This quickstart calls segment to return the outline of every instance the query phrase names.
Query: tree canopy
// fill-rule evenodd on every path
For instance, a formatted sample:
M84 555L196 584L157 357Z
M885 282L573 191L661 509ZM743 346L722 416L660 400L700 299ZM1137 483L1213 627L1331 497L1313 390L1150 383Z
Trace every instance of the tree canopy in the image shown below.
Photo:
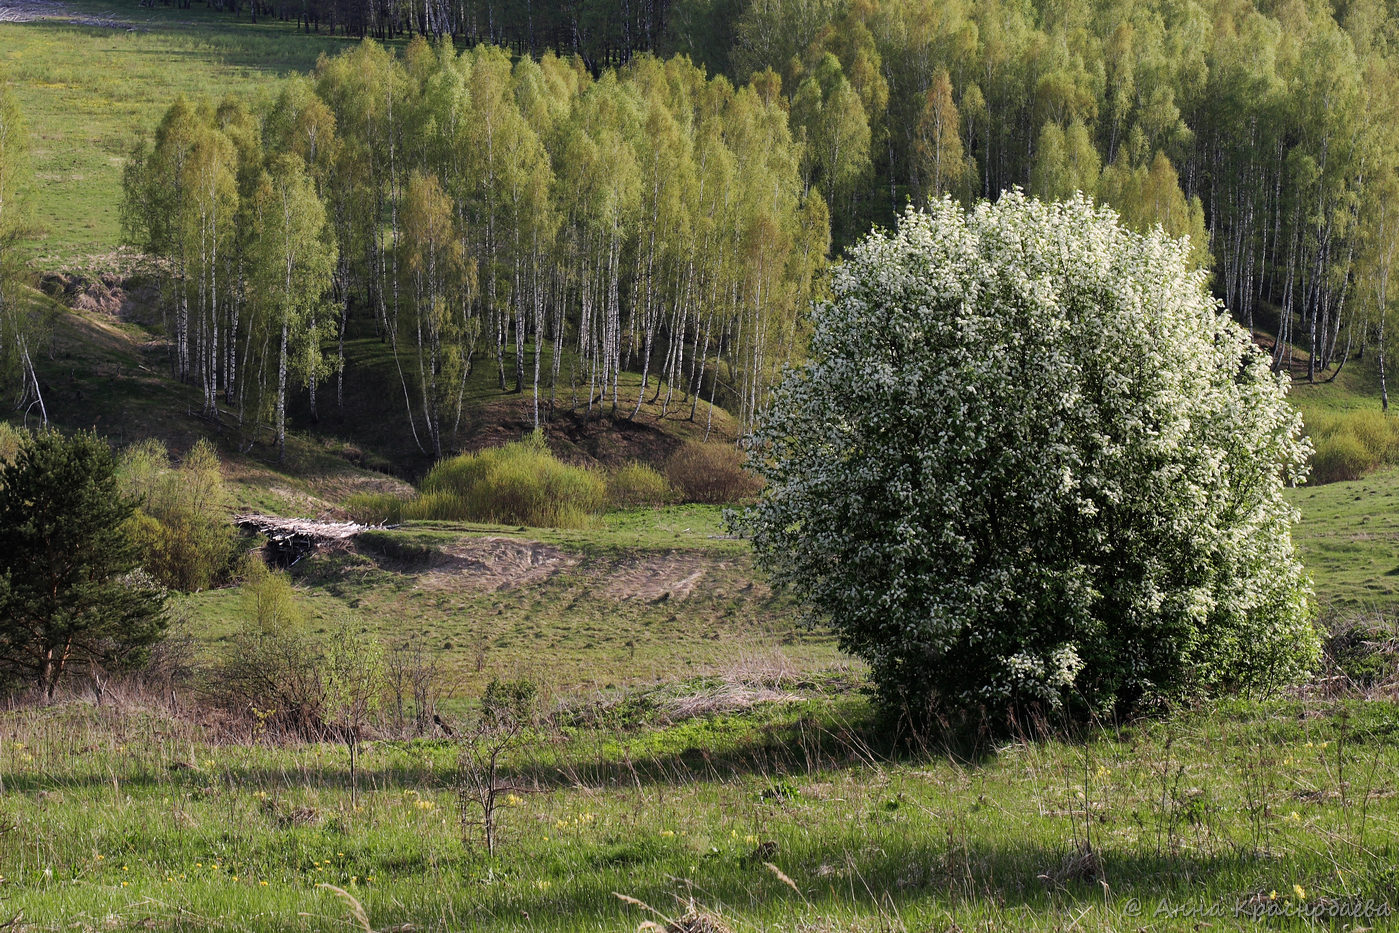
M164 591L137 567L137 555L125 525L134 505L119 494L115 458L106 443L89 433L67 437L51 430L26 435L15 458L0 468L0 672L35 685L51 699L61 679L75 667L118 667L139 662L164 629Z
M346 367L346 337L374 335L387 347L395 365L379 396L401 398L405 432L423 453L439 457L458 444L468 377L482 365L501 389L528 393L534 427L564 411L634 416L645 400L696 419L702 397L751 421L776 373L800 342L799 320L829 247L828 212L802 182L803 155L781 104L756 85L736 87L724 78L709 79L686 60L641 56L594 79L576 58L511 59L500 47L480 46L463 53L417 39L398 57L371 41L321 63L312 78L295 79L264 109L236 100L172 103L150 141L138 146L126 170L123 211L128 240L158 258L174 374L201 387L206 415L232 414L250 431L269 422L284 445L288 396L304 388L315 419L322 387L333 375L337 405L353 372ZM620 400L622 372L641 373L639 396ZM827 166L819 177L850 181Z
M884 701L919 716L1010 716L1028 712L1121 713L1187 694L1274 686L1299 676L1317 656L1307 581L1289 539L1296 512L1281 497L1284 483L1302 476L1308 448L1267 360L1207 293L1205 273L1190 270L1189 245L1157 230L1143 236L1126 230L1115 213L1079 198L1050 205L1014 192L965 212L948 199L904 216L896 233L871 235L834 273L834 298L816 307L811 361L783 380L756 435L752 461L769 485L746 517L760 564L834 625L845 648L869 661Z
M1013 186L1055 198L1081 191L1114 208L1139 231L1159 222L1173 235L1192 234L1198 262L1213 266L1215 289L1242 320L1275 333L1274 369L1292 365L1314 380L1384 334L1373 280L1389 263L1369 261L1384 245L1378 212L1399 168L1399 31L1394 11L1374 2L1273 4L1244 0L1093 2L1086 0L659 0L589 0L552 5L520 0L435 0L422 4L377 3L351 15L358 0L320 0L260 8L357 31L405 32L497 43L517 53L574 55L593 74L642 52L689 54L710 73L753 84L789 111L806 185L827 200L838 250L928 195L994 199Z

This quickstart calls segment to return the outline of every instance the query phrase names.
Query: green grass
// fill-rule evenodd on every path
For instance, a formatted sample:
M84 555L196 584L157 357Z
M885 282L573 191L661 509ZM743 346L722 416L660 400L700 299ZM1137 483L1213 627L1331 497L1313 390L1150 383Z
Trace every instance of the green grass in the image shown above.
M546 529L445 522L416 522L359 536L355 552L316 554L292 568L299 596L310 614L313 633L345 625L365 626L391 645L414 637L433 650L458 701L479 692L491 678L530 677L550 696L572 696L726 673L757 663L816 673L849 665L831 635L800 626L790 598L758 583L747 543L724 534L720 507L679 506L611 513L588 529ZM194 638L204 659L218 658L246 615L237 586L178 598L179 631Z
M614 895L622 893L673 917L702 909L733 930L1199 930L1198 910L1222 911L1207 928L1251 927L1237 909L1316 910L1371 902L1394 910L1399 713L1393 705L1302 701L1239 703L1063 741L1006 744L970 759L933 754L894 757L872 734L862 700L817 690L785 703L632 731L544 728L506 757L504 778L516 787L499 820L502 843L493 858L462 827L453 785L456 749L446 740L376 741L365 748L358 803L351 803L344 747L333 745L210 744L199 727L152 712L119 712L82 705L4 715L5 832L0 838L4 911L24 913L23 929L326 930L357 928L356 905L372 929L620 931L656 917ZM1296 918L1264 920L1265 929L1313 929Z
M1354 481L1307 487L1289 491L1289 499L1301 511L1301 521L1293 537L1304 564L1314 581L1318 602L1324 615L1340 613L1391 616L1399 607L1399 470L1387 469Z
M278 77L311 70L319 54L342 48L345 40L295 35L294 25L269 19L256 25L201 9L143 8L132 0L75 0L64 4L73 14L121 21L123 28L104 28L51 21L0 24L0 74L15 91L29 126L32 162L37 176L34 213L43 232L36 246L44 270L66 265L89 266L116 247L120 238L119 208L122 166L139 134L151 134L161 114L177 96L220 98L227 94L254 97L275 95Z

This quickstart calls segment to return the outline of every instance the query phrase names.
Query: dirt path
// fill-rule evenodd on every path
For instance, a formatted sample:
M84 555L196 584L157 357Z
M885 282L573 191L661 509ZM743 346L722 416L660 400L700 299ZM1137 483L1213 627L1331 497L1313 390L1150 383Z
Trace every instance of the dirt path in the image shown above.
M140 24L110 16L95 15L75 12L67 5L56 0L0 0L0 23L24 23L42 20L58 21L93 27L120 29L138 29Z
M649 602L665 599L683 600L688 597L703 578L706 571L714 562L699 554L680 552L670 552L620 560L606 575L606 594L617 599L641 599Z

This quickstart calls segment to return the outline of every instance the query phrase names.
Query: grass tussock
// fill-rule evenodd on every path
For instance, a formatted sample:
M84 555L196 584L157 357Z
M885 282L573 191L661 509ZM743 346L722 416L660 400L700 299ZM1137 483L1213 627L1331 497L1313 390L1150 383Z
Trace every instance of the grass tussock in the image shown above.
M1341 412L1316 412L1307 419L1306 428L1315 446L1312 464L1311 482L1315 485L1356 479L1379 467L1399 463L1399 421L1375 410L1353 410Z
M757 495L762 486L761 481L744 467L744 455L734 446L724 443L701 443L692 441L682 446L667 460L665 469L666 477L684 501L709 504L730 504L743 501Z
M663 506L676 501L676 492L664 475L649 465L633 461L626 464L607 477L607 498L609 506L616 509Z
M474 453L463 454L437 463L426 476L417 497L402 504L401 518L410 519L481 522L563 528L587 528L606 505L606 481L595 471L563 463L550 452L541 433L536 432L523 440Z

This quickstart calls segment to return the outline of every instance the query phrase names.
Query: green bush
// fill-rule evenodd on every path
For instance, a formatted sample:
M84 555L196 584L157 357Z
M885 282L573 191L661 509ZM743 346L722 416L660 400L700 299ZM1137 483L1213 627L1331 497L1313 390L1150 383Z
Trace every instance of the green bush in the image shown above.
M477 520L469 507L465 496L446 490L420 493L417 497L405 503L402 509L403 519L458 521Z
M753 498L762 488L762 480L745 469L743 454L733 445L726 443L705 443L689 441L670 456L666 464L666 476L685 501L709 504L730 504Z
M607 478L607 496L609 505L614 508L632 508L646 506L661 506L674 501L675 493L666 477L650 466L636 462L629 462Z
M540 431L521 441L441 461L432 468L422 483L420 495L402 506L403 518L470 521L550 527L578 528L587 526L606 503L606 483L595 471L562 463L550 452Z
M354 521L369 525L386 524L396 524L402 521L404 508L407 501L401 496L384 492L361 492L349 496L344 502L342 506Z
M905 214L896 233L876 233L848 251L832 282L832 298L812 310L811 357L776 388L754 440L753 464L769 481L763 497L741 517L759 564L837 632L842 648L866 659L887 710L930 722L1009 729L1044 716L1127 716L1162 703L1241 690L1271 691L1306 674L1320 654L1306 575L1290 540L1296 514L1283 495L1285 483L1306 475L1302 425L1264 357L1209 294L1204 274L1191 269L1189 242L1126 230L1113 212L1081 198L1046 204L1012 192L966 211L947 200Z
M1393 462L1399 449L1399 423L1379 410L1365 409L1348 413L1345 418L1345 424L1348 431L1362 443L1376 466Z
M1355 479L1374 469L1399 462L1399 422L1380 411L1368 409L1338 413L1314 413L1306 418L1306 427L1315 449L1312 461L1311 483L1322 484Z
M228 576L232 564L234 535L225 511L225 497L218 456L210 443L201 439L191 449L177 468L172 468L165 447L159 440L149 439L128 447L122 454L117 477L123 494L134 501L137 508L128 523L128 529L137 546L143 567L165 586L184 591L199 591Z
M1314 439L1315 450L1312 460L1312 484L1322 484L1356 479L1377 465L1370 452L1362 442L1350 433L1340 433Z
M20 449L23 438L26 433L23 429L14 427L7 422L0 421L0 466L12 461L17 455Z

